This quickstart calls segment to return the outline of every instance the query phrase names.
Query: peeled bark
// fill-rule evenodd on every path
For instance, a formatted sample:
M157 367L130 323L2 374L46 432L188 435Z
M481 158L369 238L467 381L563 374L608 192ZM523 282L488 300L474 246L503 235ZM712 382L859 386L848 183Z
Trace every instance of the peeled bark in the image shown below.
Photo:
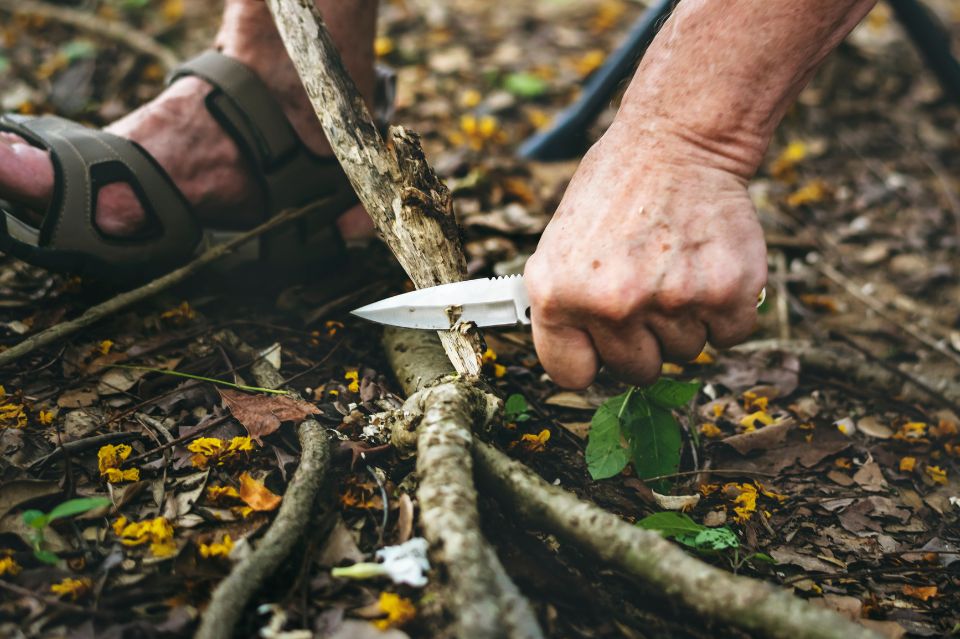
M288 52L295 65L329 142L363 205L373 220L380 235L418 288L462 280L466 275L466 266L449 191L427 164L417 135L400 127L391 127L392 149L382 139L361 95L350 78L312 0L266 0ZM462 374L478 374L480 369L481 343L476 330L464 331L444 331L439 334L445 350L456 370Z

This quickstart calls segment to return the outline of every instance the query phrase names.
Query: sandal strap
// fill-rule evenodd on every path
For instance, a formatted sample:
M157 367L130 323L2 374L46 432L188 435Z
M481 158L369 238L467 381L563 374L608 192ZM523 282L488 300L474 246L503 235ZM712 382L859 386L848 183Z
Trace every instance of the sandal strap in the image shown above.
M206 100L208 110L234 140L252 164L267 199L269 215L350 189L347 179L335 158L316 156L304 145L278 103L262 80L243 63L216 51L207 51L174 70L170 82L186 76L197 76L214 86ZM339 212L330 209L332 217Z
M39 229L8 213L3 221L5 233L0 233L0 249L42 266L71 269L82 273L116 278L118 268L131 277L142 277L161 272L188 259L201 238L201 230L185 198L159 164L139 144L109 133L89 128L59 117L6 115L0 117L0 129L16 133L34 145L49 150L53 165L55 190L47 212ZM129 185L146 213L147 223L143 232L130 237L108 237L95 224L96 201L100 188L118 181Z

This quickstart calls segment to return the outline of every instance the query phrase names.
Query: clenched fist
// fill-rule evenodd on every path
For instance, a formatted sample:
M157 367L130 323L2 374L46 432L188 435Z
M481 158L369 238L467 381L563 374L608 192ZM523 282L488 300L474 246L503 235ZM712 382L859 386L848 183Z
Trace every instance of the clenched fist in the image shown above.
M724 161L681 137L668 135L636 137L615 124L584 158L525 271L536 350L546 371L561 386L580 389L590 384L602 364L624 381L647 385L657 378L663 361L686 362L696 357L707 341L721 348L744 340L755 326L757 297L766 282L766 250L763 235L746 188L746 180L723 168Z

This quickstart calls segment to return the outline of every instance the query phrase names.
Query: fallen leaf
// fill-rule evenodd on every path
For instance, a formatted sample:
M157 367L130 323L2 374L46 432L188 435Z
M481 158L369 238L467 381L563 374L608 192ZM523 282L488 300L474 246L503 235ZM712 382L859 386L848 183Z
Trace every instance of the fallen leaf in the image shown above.
M576 437L582 440L586 439L590 430L591 422L558 422L561 427L562 427Z
M261 438L271 434L279 428L282 422L290 421L300 422L310 415L321 413L317 407L307 402L290 396L280 395L256 395L228 389L218 389L219 394L232 415L244 426L250 437L262 445Z
M412 500L408 493L402 493L398 500L399 509L397 527L398 531L396 544L401 544L406 542L412 537L414 516L414 508Z
M97 385L97 391L101 396L108 395L114 395L125 392L132 388L142 378L148 373L148 371L139 369L117 368L109 368L100 378Z
M867 416L857 421L857 428L866 435L878 439L888 439L893 436L894 432L890 427L880 421L878 417L874 416Z
M881 492L887 490L887 484L883 476L879 465L874 460L870 459L854 474L853 481L866 491L871 492Z
M756 430L725 438L720 442L730 446L743 455L758 449L770 449L783 444L789 431L794 427L795 421L791 418L784 418L773 424L756 429Z
M936 596L938 592L938 587L936 586L917 587L907 584L902 587L901 591L904 595L924 601Z
M18 480L12 480L0 484L0 520L13 509L38 498L61 493L61 489L56 481Z
M772 550L768 553L780 564L786 564L798 566L807 571L823 572L828 573L836 573L838 570L837 566L813 556L800 553L787 547Z
M675 511L687 510L697 505L701 498L700 494L685 495L673 496L663 495L655 491L651 491L658 506L664 510Z
M573 409L588 410L593 410L599 407L602 401L596 402L581 395L573 392L561 392L546 399L543 403L550 405Z
M64 392L57 400L57 405L61 408L81 408L90 406L96 403L99 398L98 393L93 389L78 389Z
M248 473L245 472L240 475L240 497L245 503L256 511L271 511L276 509L282 501L282 497L273 493L261 482L255 479Z

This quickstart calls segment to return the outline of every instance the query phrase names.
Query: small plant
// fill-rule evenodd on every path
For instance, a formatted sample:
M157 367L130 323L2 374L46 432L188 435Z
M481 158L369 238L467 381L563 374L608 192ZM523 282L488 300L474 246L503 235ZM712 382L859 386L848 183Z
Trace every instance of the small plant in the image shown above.
M668 379L661 379L648 388L633 387L623 394L607 400L593 415L586 453L587 468L594 480L616 476L632 461L638 476L644 480L676 473L679 467L682 440L679 426L671 411L686 405L695 397L699 389L699 383L680 382ZM661 479L650 482L651 487L661 493L669 490L670 482Z
M733 530L726 526L711 528L697 523L687 515L675 512L666 511L652 514L637 522L637 527L655 531L667 538L672 539L692 549L702 555L722 555L728 562L735 573L747 562L777 563L774 558L764 553L751 553L741 557L739 540Z
M23 520L31 529L31 540L35 557L44 563L55 564L59 561L59 557L54 553L43 548L45 539L45 530L53 521L81 514L88 511L110 505L111 501L104 497L96 497L92 498L79 498L66 501L56 506L48 514L36 509L25 511L22 515Z
M512 394L506 400L504 406L504 421L515 423L522 422L530 419L531 415L528 412L529 407L525 398L519 394Z

